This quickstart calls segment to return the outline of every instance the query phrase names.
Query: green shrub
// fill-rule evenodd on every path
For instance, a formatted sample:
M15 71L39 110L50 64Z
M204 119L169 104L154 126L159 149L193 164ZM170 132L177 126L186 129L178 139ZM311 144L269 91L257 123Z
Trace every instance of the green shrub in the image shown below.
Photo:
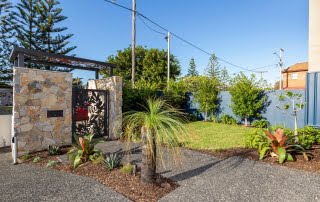
M210 120L214 123L219 123L220 122L219 117L215 115L211 115Z
M90 159L92 163L97 165L98 164L102 163L105 159L104 154L102 152L98 152L90 156Z
M268 128L270 126L270 122L269 122L265 119L260 119L262 120L257 120L253 121L251 125L256 128Z
M130 163L125 164L123 167L122 167L120 171L123 173L128 174L132 174L133 172L134 166Z
M60 162L59 161L49 160L46 166L47 167L53 167L59 164Z
M116 168L120 165L121 161L121 159L116 155L118 154L111 154L110 156L105 159L102 163L104 167L108 170L112 170Z
M20 157L19 158L24 161L25 161L31 158L32 156L28 153L26 153Z
M320 143L320 130L312 127L310 126L306 126L306 127L299 129L298 130L298 143L300 144L307 149L309 149L314 145L318 143Z
M42 159L41 157L37 156L33 158L33 162L36 163L40 162Z
M237 123L236 119L229 115L225 114L223 114L220 118L221 123L231 125L236 125Z
M247 148L251 148L258 149L260 143L265 141L265 138L259 134L262 133L262 130L256 130L256 131L249 133L245 134L245 145Z

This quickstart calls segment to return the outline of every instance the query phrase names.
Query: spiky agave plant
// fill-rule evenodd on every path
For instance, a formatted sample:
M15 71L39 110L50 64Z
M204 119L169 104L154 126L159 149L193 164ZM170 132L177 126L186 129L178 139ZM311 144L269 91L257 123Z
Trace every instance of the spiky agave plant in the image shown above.
M148 99L146 103L147 105L144 111L136 112L138 111L128 112L124 114L123 122L125 130L124 135L129 139L136 136L139 130L143 143L143 151L141 173L141 179L142 183L155 183L155 178L157 161L157 157L164 164L162 146L165 143L172 153L172 154L177 156L179 153L179 135L183 134L187 134L184 124L185 122L184 114L171 106L161 99Z

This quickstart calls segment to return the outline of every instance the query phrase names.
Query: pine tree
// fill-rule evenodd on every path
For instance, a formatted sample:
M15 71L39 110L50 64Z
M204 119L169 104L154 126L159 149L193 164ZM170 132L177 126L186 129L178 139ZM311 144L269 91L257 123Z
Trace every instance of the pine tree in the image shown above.
M69 39L74 35L72 34L67 34L65 35L59 34L67 30L67 27L58 27L57 24L67 19L68 17L61 15L62 9L57 7L61 2L54 0L43 0L38 2L36 6L36 10L39 15L38 21L36 22L37 26L40 30L40 38L39 43L42 51L53 53L62 54L68 54L77 47L74 46L68 47L69 43Z
M212 54L210 57L208 66L207 67L205 71L207 76L218 79L220 82L221 80L221 67L218 61L218 59L215 54Z
M15 25L16 38L18 42L19 46L20 46L27 49L40 50L38 43L40 35L36 22L39 16L36 10L36 7L38 0L20 0L22 1L15 6L16 10L16 11L12 12L12 15L14 19Z
M0 0L0 86L3 87L11 86L12 84L12 65L9 60L9 55L10 57L11 50L13 43L13 35L14 37L13 26L12 17L10 14L12 7L13 9L12 3L7 0Z
M69 39L74 35L72 34L63 35L62 33L68 29L65 27L58 27L58 24L68 18L62 15L61 16L62 9L57 7L60 4L59 1L53 0L22 0L16 7L17 11L13 12L14 20L16 24L15 28L16 36L19 45L25 48L30 49L53 53L60 54L67 54L76 48L75 46L69 46ZM30 67L51 70L66 71L70 71L70 69L56 67L52 67L39 65L33 65Z
M198 71L196 70L196 66L194 58L191 58L189 65L188 73L187 76L197 76L198 75Z
M229 84L230 86L230 81L231 79L229 74L225 66L223 69L222 67L220 74L220 78L219 78L220 80L221 90L225 90L224 91L228 90Z

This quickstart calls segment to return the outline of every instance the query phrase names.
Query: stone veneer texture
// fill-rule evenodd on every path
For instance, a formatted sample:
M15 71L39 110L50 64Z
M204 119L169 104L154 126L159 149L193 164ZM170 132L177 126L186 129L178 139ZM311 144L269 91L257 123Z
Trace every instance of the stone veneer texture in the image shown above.
M37 151L45 149L50 145L70 145L72 142L72 73L49 71L26 68L14 68L14 96L13 100L14 118L14 134L17 138L18 146L18 155L21 155L27 152ZM63 110L63 117L47 118L47 110Z
M109 130L109 138L114 139L114 138L118 138L120 134L121 125L122 121L122 78L118 76L109 77L109 78L94 80L89 80L88 83L88 89L107 90L109 95L108 106L109 112L108 116Z

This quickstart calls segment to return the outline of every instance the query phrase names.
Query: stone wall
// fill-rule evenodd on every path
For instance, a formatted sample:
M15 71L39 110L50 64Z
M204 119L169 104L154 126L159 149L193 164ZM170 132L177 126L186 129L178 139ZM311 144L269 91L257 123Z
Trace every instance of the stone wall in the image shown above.
M118 76L114 76L105 79L93 80L88 81L88 89L108 90L109 98L108 103L109 103L108 107L109 111L108 115L109 135L110 139L118 138L120 134L120 129L119 131L122 121L122 78Z
M72 141L72 73L39 70L26 68L14 68L14 93L13 98L14 134L17 138L18 150L18 155L28 152L37 151L47 148L50 145L70 145ZM47 118L47 110L63 110L63 116L59 117Z

